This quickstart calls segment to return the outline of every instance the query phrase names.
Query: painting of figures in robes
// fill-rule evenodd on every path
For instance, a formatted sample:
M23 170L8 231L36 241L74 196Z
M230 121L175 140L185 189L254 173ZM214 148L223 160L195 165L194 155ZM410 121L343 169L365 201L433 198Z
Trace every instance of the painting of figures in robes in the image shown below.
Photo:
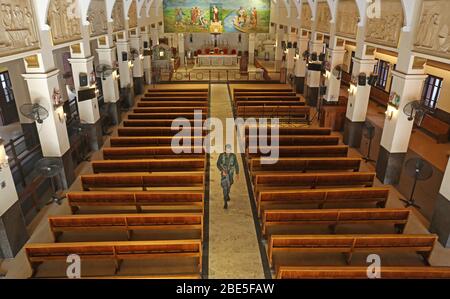
M220 33L224 32L261 33L268 33L270 24L270 0L164 0L163 5L165 33L172 33L199 32Z

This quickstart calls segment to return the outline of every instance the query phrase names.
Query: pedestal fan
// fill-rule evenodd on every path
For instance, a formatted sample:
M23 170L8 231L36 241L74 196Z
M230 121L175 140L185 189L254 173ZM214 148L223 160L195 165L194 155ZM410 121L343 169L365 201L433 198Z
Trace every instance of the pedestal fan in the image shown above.
M62 162L58 159L54 158L42 158L36 163L35 168L39 174L40 174L44 177L49 178L52 190L51 199L45 204L48 205L54 203L61 205L62 200L66 197L58 194L58 191L62 191L63 189L61 185L61 172L63 168Z
M430 179L433 174L433 170L430 164L420 158L411 158L406 162L405 166L405 170L408 176L412 177L414 181L410 195L409 200L399 199L407 205L404 206L408 207L412 206L421 209L415 202L414 195L416 187L418 181L424 181Z
M368 147L367 154L366 156L362 158L366 163L369 162L376 162L375 160L370 158L372 141L375 136L375 127L370 122L366 121L363 126L363 136L369 141L368 143Z

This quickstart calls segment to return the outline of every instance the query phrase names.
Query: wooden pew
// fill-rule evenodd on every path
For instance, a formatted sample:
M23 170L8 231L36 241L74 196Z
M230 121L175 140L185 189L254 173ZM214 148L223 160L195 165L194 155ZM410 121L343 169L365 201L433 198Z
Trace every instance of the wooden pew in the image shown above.
M313 135L309 136L295 135L287 136L289 135L250 135L246 137L245 143L247 148L250 144L250 141L252 141L253 145L255 141L257 141L261 138L266 138L267 141L274 140L278 141L278 146L312 146L339 145L339 136L327 136Z
M202 244L201 240L159 240L157 241L136 241L114 242L93 242L71 243L26 244L25 249L26 255L32 269L32 277L35 275L39 265L48 261L61 261L65 262L69 255L74 254L79 255L82 261L91 260L109 260L114 261L116 275L120 270L123 261L133 259L137 260L166 258L170 257L177 258L196 258L198 262L198 272L202 273Z
M244 101L238 100L240 101L236 101L234 105L235 109L239 107L262 106L303 106L307 105L303 102L295 101L249 101Z
M166 92L163 92L159 93L146 93L144 97L147 98L158 98L156 99L163 98L174 98L181 97L200 98L207 98L208 96L208 92L182 92L176 93L170 92L172 93Z
M55 242L58 242L59 237L66 232L88 232L111 231L120 231L126 233L128 240L131 240L133 231L153 230L162 231L194 231L198 233L203 241L203 215L200 213L156 213L154 214L117 214L95 215L81 215L59 216L52 216L48 218L51 231L54 237Z
M271 130L275 127L271 126L264 127L251 125L245 127L245 136L253 135L257 135L260 133L265 135L267 134L271 135L272 131L277 132L277 135L282 136L286 135L293 136L308 136L312 135L317 136L331 136L331 129L329 128L310 127L306 128L289 126L289 127L284 126L280 126L274 129L277 130Z
M256 196L261 191L265 191L282 190L298 188L308 188L313 189L323 187L331 188L334 187L372 187L375 177L375 173L371 172L361 172L351 173L347 172L339 173L284 173L261 173L254 176L254 190Z
M253 96L280 96L278 95L287 96L294 96L298 95L294 92L287 91L285 92L269 92L259 91L255 91L253 92L236 92L232 95L234 95L234 98L240 97Z
M146 120L150 119L154 120L167 119L173 120L177 118L180 118L193 119L196 117L201 119L205 119L207 116L207 112L203 111L202 113L196 112L190 111L192 112L178 112L156 113L136 113L128 114L128 119L133 120Z
M310 108L303 106L238 106L236 112L238 117L247 118L279 118L285 120L289 120L298 122L303 121L309 124L310 114Z
M262 216L262 229L263 235L267 237L268 229L275 226L295 226L300 227L306 225L327 225L332 233L336 233L337 226L344 224L358 225L359 224L368 224L372 225L383 224L393 225L397 233L403 233L405 227L408 221L411 211L410 209L328 209L324 210L265 210Z
M260 191L257 197L257 204L258 216L260 216L265 208L276 205L287 205L295 207L302 204L317 204L319 209L321 209L327 204L353 204L357 205L362 204L376 203L376 206L380 208L384 208L388 199L389 193L389 188L383 187L371 187L367 188L351 188L329 189L308 189L286 190Z
M113 279L137 280L138 279L142 280L155 279L171 279L175 280L196 279L200 279L202 278L200 274L158 274L160 275L154 274L156 275L146 275L124 276L120 275L112 276L87 276L81 277L81 279L104 279L108 280Z
M208 103L208 96L200 97L185 96L178 94L178 95L169 97L145 97L141 98L140 102L165 102L169 103L175 101L185 102L187 103L193 101L200 101L203 103Z
M345 255L347 264L351 263L353 253L360 252L365 252L373 254L388 251L395 251L416 252L422 256L426 264L429 265L428 261L438 236L432 234L426 235L409 235L387 234L385 235L290 235L286 236L282 235L272 235L269 240L268 253L270 266L274 266L274 254L285 252L294 252L335 253L341 253Z
M178 88L151 88L147 90L148 93L152 93L161 92L166 93L175 92L179 93L180 92L208 92L209 89L205 87L206 88L180 88L176 87Z
M194 101L194 99L191 103L191 101L142 101L137 103L137 107L141 108L150 107L201 107L206 106L209 104L207 102L199 101Z
M185 158L184 159L178 158L176 159L148 159L126 160L100 160L91 162L92 167L94 174L101 173L142 172L179 172L190 171L197 172L205 171L207 162L205 159Z
M348 157L348 146L342 145L335 146L280 146L276 148L269 146L249 146L246 152L246 158L251 159L262 156L267 156L271 152L278 151L278 157L296 157L300 158L307 157L323 157L321 158L330 157Z
M142 213L144 207L172 207L170 208L185 206L194 207L203 214L204 210L204 193L200 191L172 191L168 192L160 191L145 192L145 191L128 192L120 191L121 192L113 191L92 191L88 192L71 192L67 194L68 203L74 215L81 207L88 207L105 208L116 207L135 207L137 213Z
M115 188L135 188L146 191L149 188L162 188L177 187L196 188L200 190L203 190L205 182L205 172L192 172L190 173L163 173L141 174L99 174L81 175L81 179L83 190L87 191L95 189L106 189L111 190Z
M450 125L428 114L425 114L425 115L420 126L420 128L424 130L436 139L437 143L445 143L449 141L450 129Z
M280 266L277 271L276 278L279 279L368 279L367 271L367 267L333 266L312 266L304 267L284 266ZM380 268L381 279L450 279L450 267L407 267L403 266L399 267L392 267L384 266Z
M135 120L131 119L129 120L124 120L123 123L123 127L171 127L173 122L173 119L137 119ZM198 124L194 122L194 121L193 117L192 119L187 119L181 122L180 120L176 121L190 126L193 127L198 126L203 124L202 120L196 121L199 123Z
M254 175L259 172L275 172L279 171L284 172L302 172L304 173L310 171L349 171L358 172L360 167L361 159L359 158L277 158L267 158L263 157L261 158L254 158L250 160L250 172ZM272 164L263 164L264 161L275 162Z
M234 93L245 92L273 92L282 93L284 92L289 93L294 91L290 88L233 88L232 91L234 95Z
M204 147L195 147L191 146L177 147L172 148L171 146L154 146L152 147L119 147L115 148L111 147L107 147L103 148L103 159L106 160L145 159L170 158L199 158L206 159L206 155Z
M195 107L156 107L138 108L134 108L133 111L134 114L145 113L194 113L194 111L199 111L206 112L208 111L208 107L202 106L199 106Z
M173 136L146 136L142 137L111 137L110 141L111 147L137 147L158 146L171 146L173 141L175 137ZM184 137L180 139L180 143L186 141L186 144L194 145L199 144L204 145L204 136L192 136L190 137ZM177 144L177 146L181 146L184 144Z
M268 95L249 95L245 96L237 95L233 98L235 102L239 101L243 102L248 101L293 101L300 102L300 97L295 96L277 95L272 96Z
M170 127L154 127L148 128L144 127L124 128L118 128L118 137L137 136L157 136L161 137L168 136L173 136L181 132L180 128L171 129L173 128L169 126ZM190 130L192 135L196 134L205 136L209 132L202 127L182 127L183 130Z

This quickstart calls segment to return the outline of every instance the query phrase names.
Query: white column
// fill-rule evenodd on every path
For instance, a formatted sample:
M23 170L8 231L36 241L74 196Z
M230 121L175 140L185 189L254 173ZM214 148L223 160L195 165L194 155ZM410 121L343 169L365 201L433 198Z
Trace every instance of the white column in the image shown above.
M430 233L436 233L439 237L439 242L446 248L450 248L450 224L448 220L450 213L450 161L448 161L439 192L437 198L435 199L434 210L430 226Z
M252 33L250 34L249 35L249 66L252 65L254 65L255 57L255 42L256 34Z
M179 33L177 37L178 37L178 49L180 60L180 66L183 66L184 68L185 62L185 40L184 35L183 33Z
M19 251L21 249L28 239L28 234L18 197L17 192L10 167L9 166L3 141L4 140L0 139L0 190L1 194L0 207L0 258L4 259L9 258L14 258Z
M151 55L144 55L147 53L144 53L143 66L146 83L147 85L151 84L152 72L151 59ZM150 51L150 35L147 31L146 33L142 33L141 37L143 42L143 47L145 43L145 41L147 41L147 45L146 49L144 46L144 52L146 51Z
M283 40L284 34L279 27L277 27L276 38L275 58L275 61L281 61L283 56L282 42ZM278 24L275 26L279 26Z
M132 65L130 59L130 45L128 41L126 40L118 40L116 44L118 57L119 61L120 85L121 88L128 88L133 87L132 72L131 67ZM126 56L126 59L124 60L124 56Z
M289 73L294 73L294 71L295 59L294 61L295 53L296 49L294 48L293 47L294 42L297 40L297 34L292 32L292 27L289 27L289 31L287 40L292 46L291 48L288 48L288 52L286 56L286 66Z

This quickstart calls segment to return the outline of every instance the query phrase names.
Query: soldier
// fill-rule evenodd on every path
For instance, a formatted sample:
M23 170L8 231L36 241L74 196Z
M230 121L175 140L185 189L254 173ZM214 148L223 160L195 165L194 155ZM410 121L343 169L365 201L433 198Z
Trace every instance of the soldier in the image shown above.
M227 144L225 147L225 153L220 153L217 163L217 167L221 173L221 185L223 190L224 200L224 209L228 209L228 201L230 201L230 195L231 187L234 182L234 173L236 173L236 179L239 180L239 167L236 155L233 153L231 153L231 145Z

